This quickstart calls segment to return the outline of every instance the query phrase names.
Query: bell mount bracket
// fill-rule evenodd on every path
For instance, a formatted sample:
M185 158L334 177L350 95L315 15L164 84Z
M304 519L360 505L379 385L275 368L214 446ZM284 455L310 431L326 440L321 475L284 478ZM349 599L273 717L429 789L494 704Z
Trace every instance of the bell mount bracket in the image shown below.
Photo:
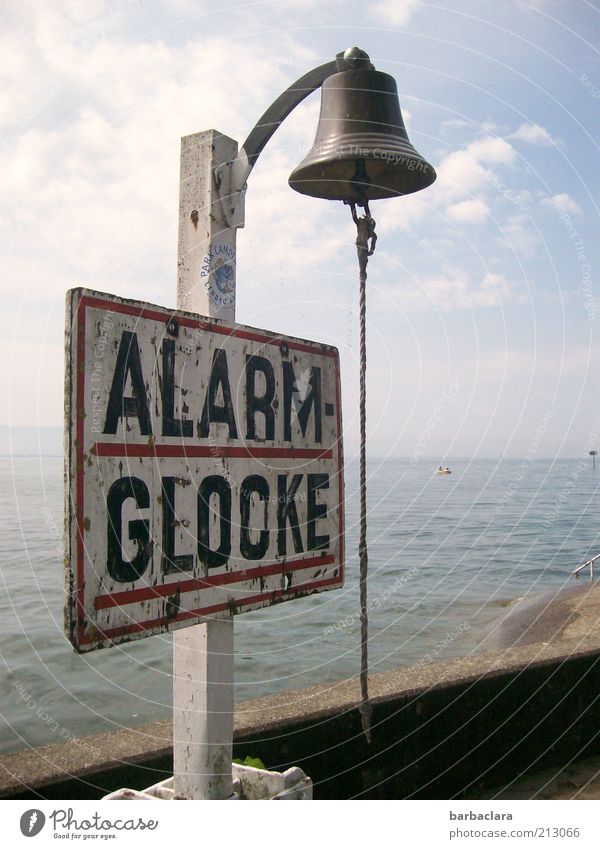
M221 202L224 216L229 227L243 228L245 222L244 205L248 178L260 154L274 133L289 114L308 96L322 86L326 79L339 72L359 68L375 70L367 53L356 46L337 54L335 60L319 66L305 74L284 91L263 114L249 134L234 160L222 164L214 170L214 179L217 192Z

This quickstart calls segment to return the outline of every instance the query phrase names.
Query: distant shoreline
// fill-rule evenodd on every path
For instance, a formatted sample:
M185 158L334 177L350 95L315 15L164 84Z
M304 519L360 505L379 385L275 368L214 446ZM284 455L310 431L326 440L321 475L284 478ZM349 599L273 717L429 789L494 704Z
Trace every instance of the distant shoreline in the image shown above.
M58 453L31 453L0 453L0 458L34 458L32 457L40 458L38 457L47 458L60 458L64 456L64 452Z
M466 457L454 457L451 463L456 464L479 462L521 462L524 458L519 456L485 457ZM21 451L17 453L0 450L0 458L19 457L23 458L32 457L63 457L65 452L31 451L25 452ZM549 456L536 458L533 462L538 463L551 463L583 460L581 454L572 456L556 457ZM367 458L371 461L388 461L392 460L411 461L411 455L399 455L385 456L368 454ZM424 465L430 461L432 465L439 464L436 456L420 458L419 465ZM356 457L346 458L346 464L357 461ZM597 469L600 473L600 462Z

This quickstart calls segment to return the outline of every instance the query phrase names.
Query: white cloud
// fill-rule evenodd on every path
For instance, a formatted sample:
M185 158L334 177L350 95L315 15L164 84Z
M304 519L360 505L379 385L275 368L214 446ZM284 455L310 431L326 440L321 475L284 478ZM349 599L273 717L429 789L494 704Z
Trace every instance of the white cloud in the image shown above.
M511 301L523 302L527 300L526 295L522 292L518 286L501 274L495 274L491 272L487 272L482 279L478 288L480 295L489 297L491 295L494 304Z
M408 23L420 4L417 0L382 0L370 9L369 14L373 14L374 17L383 23L392 26L404 26Z
M472 224L480 223L484 221L488 218L490 211L489 206L482 200L478 198L458 202L449 206L446 210L446 214L453 220L459 223Z
M5 340L3 352L14 351L15 381L28 389L12 399L15 417L27 420L34 397L48 422L61 421L62 300L65 288L79 284L169 304L175 303L179 136L214 126L241 141L258 116L290 82L325 59L313 38L282 34L290 24L289 4L243 2L207 20L176 28L165 19L150 27L150 0L31 3L18 4L0 56L0 123L10 137L0 148L4 198L0 215L0 232L14 253L6 258L6 323L19 338L26 331L30 355L22 366L19 349ZM355 231L347 208L298 196L287 188L287 176L313 140L319 97L317 93L287 119L263 154L249 184L246 228L238 234L239 320L344 345L355 316L356 270ZM502 173L515 163L516 153L509 141L498 138L494 126L465 122L459 140L480 136L436 162L439 179L428 191L372 206L381 238L369 275L369 283L383 279L403 307L414 310L489 308L493 322L504 304L523 300L524 284L502 274L473 270L475 251L494 249L492 224L473 247L456 232L501 209L498 185L512 181ZM401 28L419 8L418 3L378 2L379 20ZM508 220L509 248L521 244L531 251L538 245L528 218ZM209 4L201 0L169 0L169 6L198 18ZM252 38L240 38L229 28L255 17ZM346 297L350 317L342 327L339 304ZM431 250L422 244L421 231L438 237ZM379 298L380 321L390 315L389 302ZM309 8L317 0L295 0L293 9ZM27 371L40 375L34 388L22 376ZM295 305L300 297L308 303L303 319ZM20 298L24 297L26 319L17 320ZM137 30L133 23L136 7L145 19ZM393 270L386 263L386 251L398 258ZM275 14L287 19L279 31L272 20ZM445 212L459 227L442 224ZM277 31L278 49L272 52L273 33ZM519 163L510 172L517 180ZM456 242L445 240L451 229ZM412 262L416 271L408 285Z
M503 139L491 136L485 136L470 143L460 150L454 151L444 158L438 167L438 183L434 185L437 197L441 202L448 203L474 194L488 184L492 178L489 166L509 164L514 161L516 154L515 149Z
M318 58L282 35L280 53L275 57L267 40L236 43L234 63L226 42L197 30L182 43L170 44L156 38L130 41L123 32L91 34L87 20L79 25L61 21L41 4L29 8L31 33L20 19L12 21L0 59L0 114L13 137L0 146L3 203L0 209L0 237L11 253L3 257L5 279L19 282L19 296L7 298L5 316L22 334L23 319L19 319L20 300L36 305L35 317L28 306L27 330L43 345L43 324L54 308L49 338L61 345L65 289L78 285L170 305L175 304L180 136L214 127L241 141L269 103L308 67L319 64ZM239 233L241 302L252 298L251 310L240 310L240 321L257 316L282 293L289 304L289 291L280 285L273 295L272 277L279 283L291 267L310 271L311 282L293 290L314 297L315 266L330 267L337 247L329 205L298 196L287 187L287 175L300 158L299 139L313 140L318 95L293 114L295 138L285 124L266 149L251 180L247 202L249 227ZM42 381L32 389L53 424L62 416L60 380L47 385ZM302 336L302 323L293 313L281 321L281 329ZM13 394L12 418L26 420L29 415L21 397ZM24 39L32 44L25 62L11 61ZM0 355L7 361L12 349L10 338L0 344ZM263 323L280 325L281 310ZM2 94L11 91L15 97L2 108ZM349 216L346 249L354 238ZM0 386L4 398L11 394Z
M511 251L524 256L532 256L540 245L540 240L536 229L532 220L529 216L522 214L518 214L510 217L506 223L502 226L502 233L497 239L497 244L504 248L508 247Z
M524 123L519 126L516 131L511 134L509 138L532 144L544 146L553 146L561 143L552 137L547 129L540 125L536 124L528 124Z
M475 139L460 149L449 152L436 166L438 178L431 188L425 192L403 198L401 203L383 205L380 215L380 232L384 233L413 226L433 209L439 211L442 217L459 225L481 224L490 218L492 206L490 198L502 201L506 195L494 192L505 186L504 180L497 176L496 170L514 163L517 155L515 149L505 140L496 136L486 135ZM523 195L518 195L519 201L523 201Z
M395 202L386 202L377 209L377 230L382 234L409 227L424 218L431 209L433 197L433 191L427 191L408 195Z
M528 299L520 287L501 274L497 274L487 271L479 278L474 278L464 269L450 269L439 274L425 275L411 281L409 285L403 286L394 285L377 287L375 296L372 300L373 306L383 312L388 314L391 303L407 312L415 312L434 308L444 311L459 309L488 308L496 307L509 303L522 302Z
M0 149L0 166L6 178L3 182L4 208L13 210L0 219L0 226L10 230L21 223L36 233L36 248L44 251L48 265L71 266L75 277L94 268L101 258L111 255L124 271L137 262L136 257L154 258L159 266L171 258L173 245L165 245L165 229L176 230L179 157L179 137L215 125L224 132L242 139L265 105L290 82L286 71L275 63L267 47L237 45L237 61L233 65L220 40L191 41L182 47L171 47L159 41L128 45L118 38L80 47L73 42L46 69L46 86L65 92L75 76L85 105L74 111L63 125L47 131L36 121L19 134L17 141ZM262 209L262 226L277 228L277 206ZM204 71L208 64L221 82L218 89ZM253 181L252 190L260 192L260 177ZM35 203L23 203L22 198L35 198ZM194 61L201 54L203 62Z
M179 15L179 14L184 15L200 14L203 10L203 3L198 0L161 0L161 5L169 12Z
M440 127L444 130L464 129L473 127L473 122L462 119L449 119L441 122Z
M349 239L339 227L323 201L307 197L294 196L287 183L290 172L297 163L288 155L278 150L271 153L267 167L262 167L253 174L246 203L246 225L240 236L240 244L244 245L245 259L240 260L240 270L245 262L251 271L250 257L260 254L262 268L269 272L280 273L290 265L289 258L293 251L293 272L319 269L332 266L334 256L341 244L348 245ZM248 286L261 285L259 281L250 280ZM354 227L348 211L348 226ZM265 241L269 244L265 251Z
M438 182L434 185L436 194L441 201L451 201L473 193L486 185L486 171L467 147L451 153L441 161L437 168Z
M489 134L498 134L500 130L499 126L494 122L488 119L481 124L480 131Z
M564 211L576 214L580 214L582 211L580 207L570 195L566 193L562 193L549 197L545 198L540 202L546 206L550 206L560 212L564 212Z
M399 308L405 312L427 311L433 307L440 310L447 310L459 307L465 307L469 306L467 295L468 277L461 271L458 275L442 273L431 275L424 275L412 280L406 285L399 285L395 283L391 285L374 287L370 302L373 309L385 314L389 314L391 308Z
M486 164L506 164L514 161L516 154L513 147L503 139L495 136L486 136L471 143L466 149L478 162Z

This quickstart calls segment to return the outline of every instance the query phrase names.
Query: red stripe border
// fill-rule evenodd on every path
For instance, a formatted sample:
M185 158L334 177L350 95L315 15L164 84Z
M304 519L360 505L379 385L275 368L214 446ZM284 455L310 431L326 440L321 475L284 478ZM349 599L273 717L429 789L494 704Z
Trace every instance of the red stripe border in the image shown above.
M156 599L175 594L178 590L181 594L212 587L252 580L256 578L329 565L335 562L335 557L331 555L281 563L224 573L206 577L175 581L165 584L154 586L149 586L131 590L96 596L95 605L96 610L107 609L126 604Z
M264 331L250 331L239 328L207 322L180 314L179 310L170 310L164 307L164 312L149 308L123 303L117 304L87 295L81 295L80 304L84 307L95 307L113 312L145 318L165 323L170 317L175 318L179 325L193 328L216 334L279 346L283 342L292 350L338 358L337 350L319 343L311 343L296 341L285 336L274 334L269 334Z
M249 597L234 603L237 608L258 603L262 601L270 600L273 602L277 600L285 600L286 595L292 600L302 595L308 595L314 590L327 586L334 587L343 585L343 570L340 566L340 575L335 577L309 583L297 585L291 590L278 590ZM102 631L94 626L94 631L101 636L82 640L82 644L87 645L100 642L104 639L111 639L133 633L152 630L159 627L165 630L171 630L165 627L165 618L162 617L142 623L135 623L117 628ZM232 602L223 603L180 613L170 619L167 624L210 615L228 609Z
M83 458L84 424L85 374L83 364L85 360L85 305L80 314L80 304L77 304L77 358L75 366L77 371L76 384L75 412L76 418L76 498L77 536L77 586L76 590L77 624L77 640L80 645L84 639L85 606L84 589L84 557L85 553L84 538L84 462Z
M333 451L329 449L317 449L269 448L241 446L203 446L184 444L167 445L161 444L117 443L97 442L91 452L97 456L112 457L201 458L209 457L269 459L333 459Z

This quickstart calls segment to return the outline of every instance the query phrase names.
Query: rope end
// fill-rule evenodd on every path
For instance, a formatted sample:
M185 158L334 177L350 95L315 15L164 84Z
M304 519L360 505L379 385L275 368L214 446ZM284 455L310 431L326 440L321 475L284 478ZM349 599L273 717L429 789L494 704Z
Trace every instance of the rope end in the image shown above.
M359 707L359 711L361 718L362 729L368 744L371 744L371 721L373 713L373 709L371 704L368 700L361 703Z

